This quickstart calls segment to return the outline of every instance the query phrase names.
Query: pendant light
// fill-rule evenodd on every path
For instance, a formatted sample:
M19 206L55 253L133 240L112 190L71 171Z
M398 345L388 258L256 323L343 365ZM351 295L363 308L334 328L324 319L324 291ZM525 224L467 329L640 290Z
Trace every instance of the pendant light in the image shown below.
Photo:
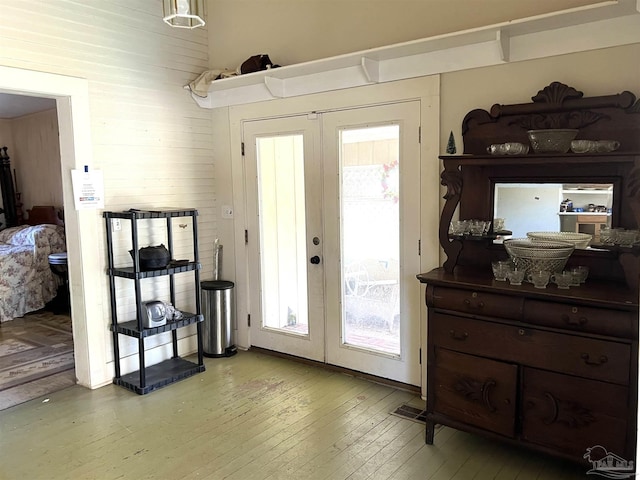
M192 29L205 25L203 0L163 0L163 18L164 22L173 27Z

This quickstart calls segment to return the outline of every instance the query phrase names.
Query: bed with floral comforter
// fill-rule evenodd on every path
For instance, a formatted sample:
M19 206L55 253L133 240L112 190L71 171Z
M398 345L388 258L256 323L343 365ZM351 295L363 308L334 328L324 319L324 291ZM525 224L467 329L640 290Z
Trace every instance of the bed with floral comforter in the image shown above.
M64 228L58 225L46 224L32 226L26 225L10 228L0 231L0 323L22 316L26 313L41 309L56 296L58 288L61 284L61 279L51 271L48 258L49 254L62 252L66 251Z

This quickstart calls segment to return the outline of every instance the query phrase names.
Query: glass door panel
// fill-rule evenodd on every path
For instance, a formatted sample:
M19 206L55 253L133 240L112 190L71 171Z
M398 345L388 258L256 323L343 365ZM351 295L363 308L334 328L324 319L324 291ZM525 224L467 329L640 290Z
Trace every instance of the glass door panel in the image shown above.
M399 124L342 130L340 134L340 164L342 268L343 290L342 301L343 343L353 346L398 355L400 354L399 302L400 294L399 261L400 257L399 232Z
M299 334L308 334L306 223L305 204L303 135L297 135L257 138L257 152L259 204L259 231L261 258L263 324L266 328L279 329Z

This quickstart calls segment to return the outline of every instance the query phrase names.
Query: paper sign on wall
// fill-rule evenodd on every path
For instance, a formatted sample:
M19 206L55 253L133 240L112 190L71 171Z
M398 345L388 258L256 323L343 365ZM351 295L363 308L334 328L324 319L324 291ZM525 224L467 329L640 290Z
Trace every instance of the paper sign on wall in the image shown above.
M76 170L71 170L75 206L76 210L87 209L100 209L104 208L104 191L103 172L99 170L94 170L90 171L85 165L84 171Z

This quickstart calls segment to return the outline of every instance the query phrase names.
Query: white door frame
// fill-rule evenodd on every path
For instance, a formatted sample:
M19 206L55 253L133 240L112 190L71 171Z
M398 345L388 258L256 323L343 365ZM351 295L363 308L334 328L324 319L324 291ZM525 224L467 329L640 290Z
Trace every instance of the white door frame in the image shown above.
M240 147L242 140L242 121L309 113L336 109L351 108L410 100L421 100L422 139L420 148L421 158L421 186L420 197L422 254L420 258L420 271L427 271L439 265L438 229L440 208L440 188L433 187L439 185L440 107L439 103L440 87L440 75L431 76L304 96L230 107L229 114L233 200L234 214L233 220L236 281L237 345L244 348L252 346L247 320L249 312L248 274L247 270L248 254L244 241L245 235L244 161ZM422 348L426 350L426 307L422 304L420 310ZM421 379L425 378L425 362L423 362Z
M106 345L108 332L103 323L103 282L98 280L104 274L100 267L101 252L98 228L100 212L95 210L75 211L71 180L71 169L81 169L86 165L92 168L91 120L89 110L88 83L86 79L65 76L43 72L0 66L0 92L5 93L43 97L56 99L59 130L66 240L68 249L68 264L73 324L73 333L76 376L79 384L91 388L96 388L110 382L112 377L107 367Z

